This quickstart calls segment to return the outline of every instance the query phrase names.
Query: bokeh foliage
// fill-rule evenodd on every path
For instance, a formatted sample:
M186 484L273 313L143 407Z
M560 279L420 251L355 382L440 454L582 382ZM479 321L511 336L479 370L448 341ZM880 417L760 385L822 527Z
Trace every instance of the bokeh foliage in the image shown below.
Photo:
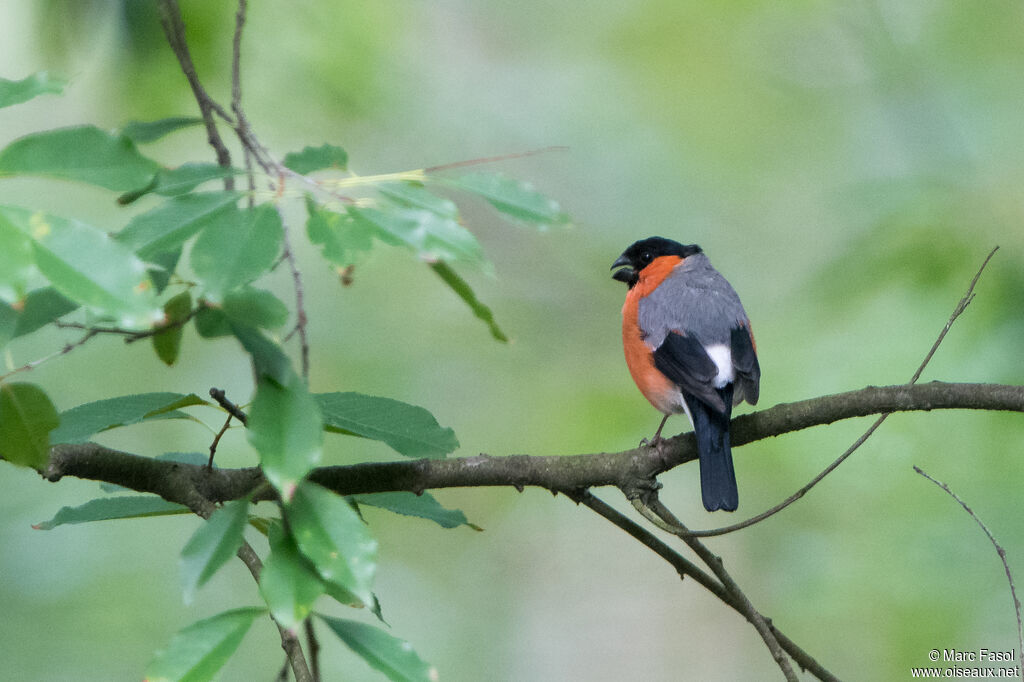
M701 244L740 292L754 323L764 375L764 404L908 379L989 248L1003 247L924 379L1017 382L1024 380L1024 233L1022 226L1024 31L1017 2L619 3L316 3L253 5L243 55L248 116L278 152L331 140L345 146L361 173L385 172L558 144L572 151L506 163L500 170L532 179L569 208L580 228L540 236L498 223L483 202L467 211L497 277L467 276L513 343L500 345L432 272L411 267L401 250L373 252L357 264L351 288L326 269L310 277L314 391L362 391L426 406L459 434L460 454L570 453L627 448L652 431L658 418L631 386L617 347L621 288L607 278L607 266L628 242L653 233ZM1020 422L1013 415L925 414L892 418L868 445L799 505L769 523L715 544L760 608L841 677L900 678L933 648L1011 648L1014 619L1000 565L968 518L909 468L914 462L952 485L979 513L1019 565L1024 529L1018 507ZM437 498L463 509L487 533L448 532L368 513L382 546L379 582L391 591L384 616L450 679L599 679L758 678L772 665L746 626L577 508L538 492L442 491ZM180 603L176 555L197 523L174 515L134 532L121 522L34 532L28 526L96 495L87 482L49 485L21 472L5 473L2 536L11 550L1 555L4 660L30 678L73 669L77 680L137 676L158 643L198 616ZM183 81L144 3L10 2L0 23L6 79L49 68L72 77L62 104L45 97L5 113L1 145L31 131L87 121L110 130L127 122L195 113ZM164 369L150 348L104 340L32 372L62 410L104 397L113 377L121 394L171 390L186 394L218 385L247 396L252 380L229 340L202 345L190 330L182 341L183 374ZM844 449L864 425L848 423L737 450L742 513L758 511L789 493ZM104 192L18 179L0 183L0 203L28 203L61 215L73 208L110 229L156 204L117 208ZM227 94L231 3L182 2L198 67L213 92ZM209 441L165 420L100 439L132 451L155 452L171 438L181 451L203 450ZM240 566L201 589L203 616L249 602L252 586ZM273 669L279 657L274 631L255 627L231 678ZM702 526L694 470L664 476L666 502ZM153 154L174 162L211 157L197 131L186 142L156 142ZM45 334L11 346L15 365L61 347L67 335ZM244 437L225 449L225 465L245 463ZM342 658L328 664L353 676L376 674ZM329 445L324 460L343 463L353 452ZM385 449L359 444L358 456L389 457ZM288 281L268 283L284 299Z

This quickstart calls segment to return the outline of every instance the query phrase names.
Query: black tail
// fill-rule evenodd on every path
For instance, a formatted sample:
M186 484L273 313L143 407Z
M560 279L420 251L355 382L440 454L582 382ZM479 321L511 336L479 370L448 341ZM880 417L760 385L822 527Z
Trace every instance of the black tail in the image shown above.
M719 413L697 398L688 395L684 396L691 413L698 449L702 499L706 511L726 510L733 511L738 507L738 491L730 448L729 427L732 404L733 385L729 384L725 388L717 390L726 406L724 413Z

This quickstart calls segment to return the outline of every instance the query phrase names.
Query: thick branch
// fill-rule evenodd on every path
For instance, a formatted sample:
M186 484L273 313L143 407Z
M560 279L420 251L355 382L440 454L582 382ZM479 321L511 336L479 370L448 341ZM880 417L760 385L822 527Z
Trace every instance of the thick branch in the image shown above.
M404 491L420 492L431 488L497 486L539 486L555 491L575 491L609 484L629 491L649 485L656 475L697 457L692 433L672 437L660 451L645 446L621 452L557 456L517 455L498 457L483 454L465 458L382 462L318 468L309 478L341 494ZM924 385L876 387L780 405L733 420L732 439L734 446L848 418L888 412L946 409L974 409L1024 412L1024 387L989 384L954 384L934 382ZM51 448L49 464L42 473L51 482L69 476L109 482L142 492L148 492L193 508L201 501L221 502L244 497L265 482L258 467L239 469L215 469L137 456L90 443L57 445Z

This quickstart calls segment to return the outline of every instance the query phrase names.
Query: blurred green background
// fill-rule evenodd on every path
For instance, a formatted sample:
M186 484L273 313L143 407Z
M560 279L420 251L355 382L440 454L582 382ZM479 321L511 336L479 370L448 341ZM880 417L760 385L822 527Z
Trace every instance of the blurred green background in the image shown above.
M660 417L634 389L620 354L619 311L625 289L609 278L609 265L629 242L654 234L701 244L742 296L757 335L763 377L761 406L909 379L990 248L1002 247L923 380L1024 383L1024 9L1018 1L794 2L597 1L253 2L243 43L244 97L250 122L276 155L327 141L345 146L359 174L384 173L555 145L571 148L488 167L531 181L571 212L576 227L542 234L508 225L481 203L465 203L464 216L496 266L497 278L463 272L514 341L501 346L436 277L405 252L380 246L343 289L306 243L299 248L309 293L314 391L357 390L423 405L460 436L460 454L568 454L625 449L652 433ZM764 524L710 543L763 614L836 674L855 679L906 679L932 649L1009 649L1017 644L1012 603L999 559L973 521L941 491L911 470L913 463L950 484L988 524L1024 582L1024 516L1019 503L1024 420L1013 414L944 412L894 415L860 451L798 504ZM378 589L387 622L448 680L779 679L778 671L752 627L640 545L583 508L541 490L440 490L436 496L487 530L478 533L367 511L382 545ZM97 495L96 484L71 480L51 484L6 465L0 475L0 657L11 680L138 680L147 661L181 626L225 608L259 602L243 566L229 564L189 606L181 602L176 555L199 521L183 517L32 530L29 526ZM13 79L47 68L70 76L68 91L0 112L0 145L31 131L85 122L107 127L196 111L148 2L132 0L6 0L0 10L0 76ZM113 395L158 390L204 393L212 385L243 401L252 393L250 373L234 341L203 342L189 331L180 367L165 369L148 346L104 338L23 377L44 386L61 409ZM861 419L736 449L741 505L736 516L707 515L700 506L694 465L665 474L663 500L693 527L711 527L759 512L790 494L841 453L869 424ZM5 178L0 201L79 216L113 231L151 203L123 210L105 191L63 183ZM199 74L215 97L227 102L233 2L181 1ZM211 434L195 424L154 424L110 433L102 442L143 454L207 449ZM258 622L221 678L270 679L284 660L273 627ZM198 128L145 150L167 164L214 159ZM382 679L323 632L325 679ZM12 345L5 361L16 366L56 350L74 334L41 333ZM396 456L361 440L331 437L326 457L330 464ZM237 430L224 440L221 465L249 465L255 459ZM288 278L278 273L268 284L288 300ZM672 434L688 428L681 416L668 422ZM195 414L216 426L221 419L211 410ZM598 492L623 509L620 493Z

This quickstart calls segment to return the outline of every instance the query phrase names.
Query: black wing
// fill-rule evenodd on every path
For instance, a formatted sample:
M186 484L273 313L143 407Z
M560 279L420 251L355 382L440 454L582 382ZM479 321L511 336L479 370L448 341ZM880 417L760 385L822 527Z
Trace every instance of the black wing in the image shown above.
M699 399L719 414L726 412L727 406L719 392L713 387L713 382L718 373L718 368L698 340L691 336L685 336L677 332L669 332L662 344L654 352L654 366L668 378L679 386L682 391Z

